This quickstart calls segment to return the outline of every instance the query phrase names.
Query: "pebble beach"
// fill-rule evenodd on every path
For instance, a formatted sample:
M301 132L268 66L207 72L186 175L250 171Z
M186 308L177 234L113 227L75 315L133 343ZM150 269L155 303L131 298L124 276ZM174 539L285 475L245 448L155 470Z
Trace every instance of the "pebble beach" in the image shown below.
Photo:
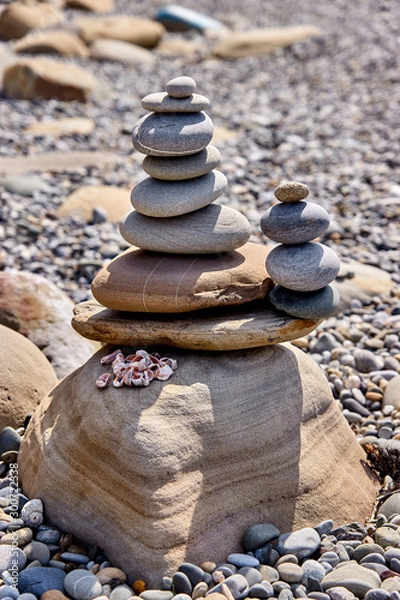
M96 61L83 57L69 60L94 72L102 87L99 97L88 103L41 100L28 101L0 97L0 270L25 270L46 277L77 303L91 298L90 285L99 268L129 246L103 208L97 206L88 220L76 215L60 216L58 211L70 194L83 186L109 185L130 189L143 177L140 155L132 148L131 131L143 112L141 97L164 88L168 81L182 74L195 78L199 92L211 99L208 111L216 126L216 139L228 185L218 202L244 213L252 227L251 241L266 243L259 220L274 201L274 189L284 180L300 181L310 187L310 200L328 210L332 222L320 240L338 254L342 266L337 281L343 297L337 313L324 321L314 332L292 343L311 356L325 374L336 402L379 478L378 497L367 523L336 523L331 520L293 532L279 531L273 523L255 524L245 533L241 548L234 548L224 564L214 564L211 548L209 561L200 565L184 564L160 582L159 590L146 589L146 581L127 582L124 572L97 548L92 547L49 524L41 502L18 491L18 516L10 527L12 471L7 465L15 461L24 428L0 431L1 466L0 495L0 598L28 600L91 600L95 598L121 600L139 596L144 600L195 600L206 596L213 600L241 600L245 598L313 598L317 600L400 600L400 469L400 337L400 69L398 54L400 6L396 0L309 3L305 0L248 0L245 6L238 0L186 2L184 6L214 18L231 30L244 31L261 27L316 26L322 34L267 54L225 61L212 55L216 34L194 31L165 33L168 40L183 40L195 46L193 54L164 54L154 50L155 60L134 66L112 61ZM90 133L58 136L32 134L25 130L37 122L63 118L93 119L94 127ZM160 1L115 0L115 14L153 17L163 5ZM14 588L11 548L18 536L18 588ZM367 282L350 287L365 265ZM46 153L55 163L47 169L39 158ZM70 9L67 29L79 12ZM60 152L71 159L60 163ZM20 164L28 164L28 178Z

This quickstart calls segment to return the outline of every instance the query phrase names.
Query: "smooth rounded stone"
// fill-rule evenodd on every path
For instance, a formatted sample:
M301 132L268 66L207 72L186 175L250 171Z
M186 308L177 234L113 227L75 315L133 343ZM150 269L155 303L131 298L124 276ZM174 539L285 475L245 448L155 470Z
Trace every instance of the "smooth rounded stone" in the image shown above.
M287 203L277 204L269 208L263 215L261 219L261 228L264 234L270 239L274 241L286 244L298 244L310 241L320 236L328 229L330 221L330 217L327 211L322 207L314 203L308 202L296 202L294 203Z
M179 600L192 600L192 599L191 595L184 593L177 593L174 597L174 599Z
M400 548L400 533L388 527L378 527L375 532L374 536L376 543L385 548L388 546L392 546L396 548Z
M378 574L371 570L352 562L340 567L330 572L322 579L321 584L323 591L326 591L335 586L343 586L358 597L363 597L369 589L380 588L381 580Z
M190 596L192 592L192 585L188 576L183 572L178 572L173 575L172 580L174 590L176 594L186 594Z
M309 190L308 186L302 183L293 181L284 182L277 187L274 192L275 196L279 201L289 203L299 202L305 199L309 194Z
M313 591L308 593L308 598L312 598L314 600L330 600L330 596L328 594L321 592L317 592Z
M21 437L12 426L6 426L1 430L0 435L0 455L6 452L13 451L18 451L21 443Z
M384 362L382 358L378 355L370 350L362 348L357 348L353 354L355 361L355 365L356 369L362 373L368 373L372 371L378 370L383 368Z
M180 98L173 97L165 92L159 92L150 94L144 97L141 102L144 109L158 113L190 113L199 112L205 110L210 105L208 98L199 94L193 94L188 97Z
M34 567L32 566L21 571L18 578L18 584L20 593L31 593L40 598L47 590L58 590L64 593L64 585L65 573L59 569L48 567L38 566Z
M392 558L389 563L389 568L393 571L400 573L400 560L397 558Z
M54 589L50 589L42 594L40 600L67 600L68 597L62 592L60 590Z
M303 576L301 580L302 583L307 586L308 584L308 578L311 577L316 581L320 582L325 575L325 570L323 566L317 561L312 559L308 559L303 562L301 566L303 572Z
M228 563L230 563L239 568L244 567L256 567L260 564L258 560L254 557L250 555L241 553L230 553L227 558Z
M316 526L314 528L320 536L325 535L329 535L333 527L333 521L330 519L323 521Z
M340 295L337 289L330 284L316 291L304 292L297 291L286 288L281 285L276 285L269 295L269 299L272 305L277 309L296 317L306 319L323 319L333 314L339 306L340 299Z
M114 567L103 567L96 575L98 579L102 585L108 584L112 584L114 586L118 584L122 584L126 583L127 579L126 574L121 569ZM63 558L63 555L60 556Z
M5 544L0 544L0 574L4 571L9 570L17 564L18 568L18 572L25 568L26 562L26 556L21 549L11 545Z
M261 548L270 541L279 537L280 533L279 529L273 525L268 523L263 524L258 524L251 526L246 530L241 542L243 548L246 552L253 551L257 549Z
M339 585L328 589L327 592L328 597L332 600L354 600L355 597L353 593L345 587Z
M395 514L400 514L400 491L389 496L379 507L377 514L380 515L384 515L388 519Z
M400 560L400 548L393 548L389 547L385 550L384 550L379 546L384 554L385 558L388 562L394 558Z
M215 204L211 204L202 209L185 215L165 219L157 219L142 215L136 211L129 212L120 222L120 231L123 238L129 243L142 249L156 252L182 254L207 254L232 251L244 245L251 236L251 227L245 216L237 211L228 207Z
M2 585L0 588L0 598L10 598L13 600L17 600L15 599L19 596L19 592L16 588L6 584L7 585Z
M294 554L300 560L308 557L316 551L320 547L321 539L317 532L313 528L307 527L302 529L284 534L279 537L277 547L278 552L282 555L287 554Z
M293 600L294 596L292 591L289 589L283 588L285 589L280 590L278 594L278 600Z
M245 566L246 567L241 567L238 572L240 574L246 577L250 587L257 583L261 583L262 579L261 573L260 572L257 568L253 567Z
M151 589L150 590L146 590L140 593L138 596L144 600L171 600L174 595L172 591L167 590L163 590Z
M397 375L390 380L385 388L382 403L382 407L387 407L385 406L391 405L397 408L400 404L400 375Z
M314 242L307 242L307 243L295 245L279 245L273 248L267 257L266 264L267 271L274 281L289 289L305 292L317 290L322 288L334 280L339 271L340 265L339 259L333 250L327 246Z
M135 149L143 154L155 156L176 156L193 154L205 148L211 141L214 131L214 123L204 111L193 113L151 113L139 119L132 132L132 142Z
M102 585L96 576L84 569L77 569L70 572L65 576L64 585L66 592L75 600L91 600L102 593Z
M192 586L196 586L198 584L203 581L204 573L203 569L196 565L191 563L185 563L179 564L178 570L185 574L189 579Z
M180 216L200 209L210 204L222 195L228 184L227 177L220 171L214 170L202 176L190 180L178 181L164 181L150 177L145 178L134 187L131 193L131 204L137 211L143 215L162 218Z
M92 282L91 290L97 301L105 306L117 310L145 313L175 313L191 311L218 306L227 307L265 298L273 285L265 271L265 259L268 249L264 246L249 242L237 250L223 255L194 256L156 254L138 249L130 249L118 256L101 269Z
M166 90L169 96L176 98L186 98L191 96L195 91L197 86L196 82L193 78L186 76L180 76L170 80L166 86Z
M14 175L0 179L0 186L2 186L9 192L13 194L18 194L24 196L34 196L36 192L45 191L45 185L44 181L40 177L20 175Z
M169 181L176 181L187 180L202 176L219 166L221 159L221 155L218 149L210 144L206 148L194 154L180 157L167 157L145 156L142 165L143 170L152 177L157 179Z
M270 598L274 596L274 591L273 587L271 583L267 581L263 581L252 585L249 591L248 596L252 598L259 598L261 599L266 598Z
M229 577L228 577L222 582L216 586L210 589L206 596L207 597L213 593L221 593L222 587L225 584L229 589L233 596L235 600L240 600L246 597L250 588L246 579L243 575L235 574Z
M262 581L266 581L272 584L273 583L279 580L279 574L277 570L273 567L268 565L260 565L258 568L260 572L262 577Z
M293 563L285 562L276 567L280 576L280 579L288 583L296 583L301 582L303 576L303 572L302 568L298 565Z
M371 553L367 555L360 560L360 564L364 565L366 563L370 563L372 562L377 563L382 565L386 565L386 560L384 556L380 553L378 552L376 553Z
M32 541L26 545L23 549L23 551L27 558L32 561L37 560L44 566L49 562L50 558L50 552L48 547L44 543L37 541Z
M61 559L67 562L71 562L77 564L87 564L89 561L89 557L86 556L78 553L72 552L63 552L61 555Z
M135 595L130 587L126 585L117 585L119 586L113 588L109 596L110 600L127 600L133 595Z
M387 590L375 588L370 590L365 594L364 599L367 600L389 600L390 596L390 594Z
M373 553L379 553L383 555L385 554L384 549L379 544L371 543L360 543L353 551L353 559L359 562L367 555Z
M60 541L61 533L56 529L46 526L41 525L38 530L35 537L36 541L38 541L49 544L56 544Z
M175 31L186 31L192 29L200 31L215 30L221 30L225 27L219 21L202 13L183 6L173 4L169 4L159 9L156 15L156 19L162 23L168 30Z
M192 595L193 600L204 597L207 592L209 588L207 583L204 581L202 581L195 585L193 590ZM206 574L210 575L209 573Z

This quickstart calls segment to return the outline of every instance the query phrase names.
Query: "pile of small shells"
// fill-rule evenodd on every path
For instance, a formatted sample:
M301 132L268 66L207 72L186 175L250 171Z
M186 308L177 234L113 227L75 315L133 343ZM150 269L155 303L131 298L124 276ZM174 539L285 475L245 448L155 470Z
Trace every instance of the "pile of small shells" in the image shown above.
M157 353L151 354L144 350L137 350L135 354L130 354L125 357L122 350L118 349L113 352L105 356L100 360L101 364L111 364L114 377L112 382L113 386L118 388L124 386L147 387L153 379L164 381L169 379L178 366L177 361L171 358L165 357L160 357ZM96 379L96 386L100 389L104 388L110 383L112 376L110 373L104 373Z

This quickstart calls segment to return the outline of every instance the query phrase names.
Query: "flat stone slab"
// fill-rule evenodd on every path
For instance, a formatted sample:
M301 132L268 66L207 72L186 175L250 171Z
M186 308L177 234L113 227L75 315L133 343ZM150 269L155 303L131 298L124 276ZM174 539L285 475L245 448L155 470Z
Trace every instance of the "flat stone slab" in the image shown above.
M130 345L140 347L144 345L165 345L187 349L220 351L246 349L266 346L293 340L308 334L316 328L321 321L297 319L274 310L265 308L263 303L257 305L249 304L247 310L242 306L237 308L221 309L211 309L207 311L198 311L182 316L156 315L122 312L107 309L92 300L76 305L71 326L84 337L94 340L115 345Z

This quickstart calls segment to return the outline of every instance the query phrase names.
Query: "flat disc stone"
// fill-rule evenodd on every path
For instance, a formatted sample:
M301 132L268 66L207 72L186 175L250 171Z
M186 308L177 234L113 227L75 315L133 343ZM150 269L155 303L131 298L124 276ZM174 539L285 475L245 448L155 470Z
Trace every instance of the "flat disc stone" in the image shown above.
M261 218L261 228L264 234L272 240L286 244L298 244L313 240L323 234L327 229L329 225L330 219L328 212L322 207L314 203L301 201L293 203L287 203L277 204L268 209Z
M306 242L308 243L293 245L279 245L274 248L267 257L266 264L267 270L274 281L289 289L306 292L317 290L327 285L334 280L339 271L340 265L339 259L333 250L327 246L314 242Z
M143 161L142 166L143 170L149 175L157 179L174 181L190 179L203 175L211 171L219 165L221 161L221 155L218 149L210 144L206 148L195 154L179 157L164 157L146 156Z
M97 303L90 301L79 304L74 308L73 327L83 337L115 345L143 346L157 344L197 350L227 351L266 346L296 339L308 334L316 328L321 321L297 319L274 310L266 310L263 305L258 308L249 305L248 310L243 310L244 306L226 309L210 309L205 311L190 313L177 317L132 313L120 312L105 308Z
M137 123L132 132L132 140L134 148L144 154L156 156L176 156L193 154L205 148L211 141L215 127L210 117L204 111L195 113L151 113L141 118Z
M143 249L158 252L185 254L205 254L223 252L229 252L245 244L251 235L251 226L245 217L234 209L216 204L211 204L205 208L178 217L162 218L147 217L134 210L126 215L120 222L120 233L128 243Z
M155 253L134 248L128 250L111 261L101 269L94 279L91 288L93 295L98 302L106 307L122 311L156 313L177 313L191 311L218 306L232 306L264 298L273 286L273 282L267 275L265 268L265 259L269 248L260 244L248 243L237 250L229 253L194 256Z
M208 205L221 196L228 184L227 178L222 172L215 170L198 178L182 181L163 181L148 177L138 183L131 192L131 202L134 208L143 215L154 217L172 217L186 214L204 207Z
M182 76L171 79L167 84L166 89L168 94L173 97L178 98L184 98L190 96L195 91L196 87L196 83L194 79L190 77L186 76Z
M207 97L197 94L193 94L188 97L182 98L174 98L164 92L159 92L150 94L144 97L141 102L144 109L160 113L183 112L199 112L206 109L210 103Z
M339 292L332 285L328 285L318 290L310 292L301 292L288 289L278 285L270 292L268 299L275 308L293 316L306 319L323 319L333 314L339 305L340 297Z
M275 196L279 201L284 202L297 202L302 200L306 198L309 194L309 190L308 186L302 183L293 181L281 183L276 189L275 192Z

